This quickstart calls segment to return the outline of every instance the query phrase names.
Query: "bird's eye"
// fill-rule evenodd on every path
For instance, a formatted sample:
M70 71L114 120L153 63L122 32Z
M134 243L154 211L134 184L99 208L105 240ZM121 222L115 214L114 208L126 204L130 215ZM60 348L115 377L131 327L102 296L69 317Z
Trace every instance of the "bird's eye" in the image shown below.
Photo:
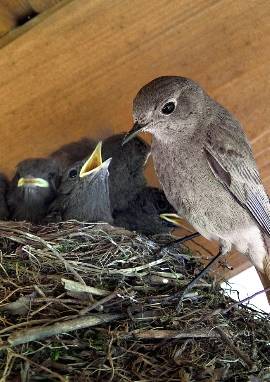
M77 170L76 169L72 169L69 173L69 177L72 178L78 177L77 176Z
M165 200L161 200L158 202L158 206L161 211L164 210L168 209L167 208L167 204Z
M171 114L175 110L176 104L175 102L171 101L168 102L163 106L161 110L162 114L167 115Z
M49 175L49 179L51 179L55 177L57 175L53 172L50 172Z

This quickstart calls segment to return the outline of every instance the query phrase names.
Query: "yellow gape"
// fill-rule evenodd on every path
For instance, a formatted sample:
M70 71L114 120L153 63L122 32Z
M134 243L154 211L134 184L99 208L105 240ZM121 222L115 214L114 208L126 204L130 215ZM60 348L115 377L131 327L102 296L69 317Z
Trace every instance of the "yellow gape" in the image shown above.
M102 142L99 142L96 147L95 149L89 158L84 164L81 169L80 174L79 173L80 178L84 177L89 175L95 171L97 171L102 165L103 164L101 152L102 146Z
M162 214L159 214L160 218L173 224L176 226L181 226L183 225L182 218L178 215L174 213L166 213Z

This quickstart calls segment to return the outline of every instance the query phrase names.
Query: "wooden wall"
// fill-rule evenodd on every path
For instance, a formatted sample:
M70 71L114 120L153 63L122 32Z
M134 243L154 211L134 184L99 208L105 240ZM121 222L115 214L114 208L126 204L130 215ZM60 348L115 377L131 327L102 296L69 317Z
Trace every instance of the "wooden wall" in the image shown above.
M269 106L270 92L270 2L266 0L126 0L70 0L61 2L61 7L57 7L47 14L41 14L23 26L19 34L16 30L4 36L0 44L0 132L1 139L0 164L2 169L11 174L17 162L25 157L46 155L60 145L85 135L96 136L100 130L122 131L130 129L132 122L132 99L141 86L155 77L166 74L188 76L201 83L210 94L232 111L241 120L254 148L255 155L265 185L270 191L270 144L270 110ZM151 168L148 172L152 183L156 182ZM247 263L240 259L241 267L245 267ZM239 256L234 263L239 266Z

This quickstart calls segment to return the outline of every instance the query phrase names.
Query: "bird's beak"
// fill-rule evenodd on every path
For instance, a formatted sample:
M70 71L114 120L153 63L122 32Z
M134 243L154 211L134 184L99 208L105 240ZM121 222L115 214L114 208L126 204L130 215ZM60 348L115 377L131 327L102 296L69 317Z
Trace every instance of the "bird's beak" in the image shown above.
M49 184L47 180L40 178L27 177L23 178L20 178L18 181L17 186L20 187L27 187L25 186L32 187L49 188Z
M82 178L99 171L100 170L104 168L108 168L109 164L110 164L111 158L110 158L104 162L102 160L101 150L102 148L102 142L99 142L96 147L95 149L89 158L84 164L81 169L79 176Z
M137 123L139 122L135 122L132 129L126 134L122 142L122 146L126 144L126 143L132 139L137 135L144 129L147 124L142 124L144 125Z
M180 216L176 214L172 213L164 213L159 215L161 219L165 220L166 221L171 223L176 226L182 226L182 220Z

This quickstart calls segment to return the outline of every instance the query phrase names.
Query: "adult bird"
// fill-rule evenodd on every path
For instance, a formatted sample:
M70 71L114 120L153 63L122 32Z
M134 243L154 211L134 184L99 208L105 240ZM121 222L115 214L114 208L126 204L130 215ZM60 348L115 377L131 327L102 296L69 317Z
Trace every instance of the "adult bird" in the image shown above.
M7 194L7 201L10 212L11 219L16 220L25 220L37 224L42 223L48 211L49 206L56 196L58 187L60 182L61 172L61 167L58 162L51 158L36 158L32 159L27 159L19 163L15 174L10 184Z
M208 95L195 81L181 77L169 76L155 79L143 87L138 93L134 101L133 113L135 125L125 139L125 143L142 131L150 132L153 136L152 145L152 152L155 169L160 182L168 200L182 217L191 223L206 239L220 241L220 254L227 254L233 246L241 253L247 254L264 280L264 285L270 285L270 203L262 182L247 138L238 120L227 110Z

